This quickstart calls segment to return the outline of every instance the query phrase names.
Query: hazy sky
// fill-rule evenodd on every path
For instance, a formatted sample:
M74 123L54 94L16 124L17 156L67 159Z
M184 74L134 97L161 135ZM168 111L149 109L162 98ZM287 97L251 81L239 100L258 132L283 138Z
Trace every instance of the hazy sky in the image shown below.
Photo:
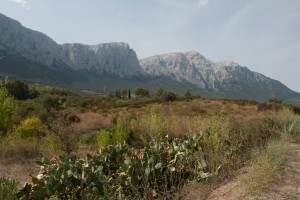
M142 58L156 54L196 50L212 61L233 60L250 69L280 81L293 90L300 92L300 0L0 0L0 12L19 21L26 27L45 33L58 43L76 43L93 44L112 42L126 42L135 50L139 58Z

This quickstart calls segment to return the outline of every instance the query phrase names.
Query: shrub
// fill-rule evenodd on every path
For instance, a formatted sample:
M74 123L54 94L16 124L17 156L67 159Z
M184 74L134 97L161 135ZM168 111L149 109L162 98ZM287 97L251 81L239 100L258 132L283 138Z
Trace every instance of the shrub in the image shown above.
M63 121L62 121L57 120L49 124L50 129L50 133L47 135L46 142L48 147L55 153L60 153L69 155L73 152L78 150L79 146L79 142L80 136L79 138L79 133L74 130L69 124Z
M83 145L88 145L88 144L93 146L93 145L97 143L97 138L95 133L87 133L89 134L82 135L79 140L79 143Z
M13 97L9 95L9 94L5 88L0 87L0 135L5 135L7 132L12 126L14 122L13 123L13 118L16 111L16 105L15 105Z
M111 118L111 123L114 125L116 125L119 119L119 116L117 114L113 114Z
M164 94L164 100L167 101L175 101L177 98L176 94L172 92L168 92Z
M134 119L130 121L130 126L133 131L142 134L147 137L151 139L159 140L164 137L167 127L167 125L160 111L161 106L159 105L155 105L150 107L149 112L148 110L147 115L137 118L132 118Z
M50 116L49 112L46 111L48 110L43 109L36 112L36 113L38 117L43 123L47 122L47 120L48 120Z
M8 179L1 177L0 178L0 199L12 200L16 200L17 199L15 195L16 195L18 183L17 181Z
M149 96L149 90L145 88L141 88L140 87L136 88L134 92L135 92L136 96L143 97Z
M118 144L123 144L128 142L130 134L130 131L121 120L118 119L114 128L111 132L107 130L103 129L98 133L97 134L96 136L99 148L100 147L104 147L113 144L117 145Z
M104 129L101 130L101 131L96 134L96 137L98 145L100 148L103 147L107 146L111 144L111 136L110 132Z
M283 100L281 99L275 98L272 98L268 99L268 102L273 103L281 104Z
M42 136L45 135L46 127L44 126L39 118L35 116L33 116L22 121L20 125L15 129L14 134L14 135L19 137L23 139L32 138L40 140Z
M42 103L45 109L49 112L51 111L51 109L59 110L60 106L59 98L57 97L49 96L45 96L44 98L43 96Z
M165 91L163 91L165 90L161 88L157 88L154 94L154 96L158 98L162 98Z
M71 123L79 123L81 121L79 117L74 114L70 114L72 115L68 115L67 118L68 122Z
M127 142L129 138L130 132L130 130L129 129L125 127L124 123L120 120L118 120L116 126L114 128L112 136L112 140L113 144L122 144Z

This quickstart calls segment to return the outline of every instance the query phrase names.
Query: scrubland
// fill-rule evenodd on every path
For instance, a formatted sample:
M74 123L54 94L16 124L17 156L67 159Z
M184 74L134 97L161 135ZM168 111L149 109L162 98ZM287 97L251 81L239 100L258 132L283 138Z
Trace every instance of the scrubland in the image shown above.
M287 140L299 141L299 119L290 107L275 103L261 103L245 100L207 99L189 95L184 97L178 96L174 99L164 99L158 96L122 98L85 95L65 90L40 87L34 89L40 93L36 97L23 100L16 100L3 88L0 112L3 117L0 126L1 137L0 160L0 198L6 195L11 199L19 198L28 199L177 199L194 184L202 185L203 188L211 188L211 185L217 185L234 176L236 171L253 163L250 169L252 176L244 179L247 195L254 195L264 190L264 186L273 181L274 173L279 173L286 151ZM271 166L259 162L270 160ZM265 156L260 152L268 152Z

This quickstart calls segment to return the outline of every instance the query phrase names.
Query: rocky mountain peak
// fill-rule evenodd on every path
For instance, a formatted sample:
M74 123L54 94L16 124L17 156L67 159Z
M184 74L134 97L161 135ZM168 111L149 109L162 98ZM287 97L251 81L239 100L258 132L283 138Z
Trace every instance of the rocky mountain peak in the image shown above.
M178 81L183 82L187 82L196 85L201 88L206 89L212 90L219 91L225 88L232 88L233 90L237 90L241 89L239 84L243 85L244 84L252 82L261 82L266 81L264 77L257 73L254 73L244 67L242 67L237 63L233 61L223 61L215 63L207 59L202 55L195 51L190 51L183 53L174 53L159 55L152 57L147 58L140 60L141 67L145 70L146 73L152 76L168 76Z
M46 35L42 33L23 27L20 23L1 14L0 15L0 51L1 57L11 55L21 57L31 62L38 63L46 66L52 69L62 69L67 67L76 70L86 70L90 71L92 70L100 74L106 73L123 77L137 76L142 73L136 54L129 46L128 44L121 42L106 43L94 45L87 45L76 43L59 45Z
M66 61L70 67L76 70L84 70L84 69L96 71L98 74L107 73L120 76L120 77L133 76L141 74L142 72L139 65L136 53L131 49L128 44L124 43L118 43L116 42L112 43L106 43L94 45L72 44L62 44L64 55L66 55Z

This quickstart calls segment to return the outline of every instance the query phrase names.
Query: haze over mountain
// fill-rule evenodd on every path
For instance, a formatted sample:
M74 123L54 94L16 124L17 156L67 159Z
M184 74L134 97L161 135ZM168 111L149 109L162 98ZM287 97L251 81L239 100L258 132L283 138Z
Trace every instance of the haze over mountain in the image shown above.
M19 22L0 14L0 76L8 75L13 78L17 78L27 81L55 85L77 89L92 90L101 90L105 87L112 92L117 89L122 88L133 88L137 86L146 87L153 90L159 87L179 92L183 92L188 90L208 96L232 98L245 98L259 100L265 100L272 97L282 98L286 100L300 98L299 94L289 89L278 81L268 78L261 74L254 72L232 61L225 61L215 63L207 59L198 52L192 51L181 53L173 53L153 56L139 61L134 50L130 49L129 45L125 43L109 43L93 45L73 44L67 44L59 45L48 36L40 32L23 27Z

